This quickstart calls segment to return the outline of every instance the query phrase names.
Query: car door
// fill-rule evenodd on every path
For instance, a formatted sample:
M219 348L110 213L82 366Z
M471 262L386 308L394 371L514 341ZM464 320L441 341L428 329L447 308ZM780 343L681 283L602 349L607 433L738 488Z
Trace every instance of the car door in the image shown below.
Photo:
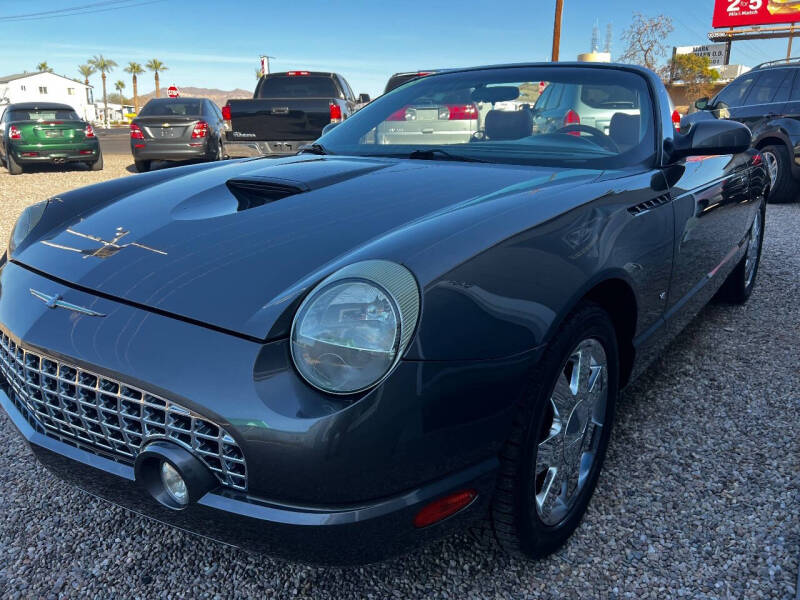
M787 102L789 98L796 70L789 68L770 68L756 75L741 105L730 109L730 118L741 122L749 127L755 136L764 128L765 124L774 118L783 114Z
M670 189L675 217L675 236L673 270L667 305L667 322L673 335L682 329L713 295L733 265L734 256L745 235L753 213L753 203L749 188L750 154L744 153L737 155L707 156L692 157L664 169Z
M565 88L565 84L554 83L550 83L537 101L534 107L534 130L539 133L547 133L555 131L563 126L566 109L562 110L560 109Z
M342 90L344 94L347 107L346 111L348 116L354 114L356 105L356 100L354 94L347 81L343 77L339 77L340 85Z
M795 75L788 99L783 107L783 116L794 119L800 118L800 75L797 74L800 69L796 68L791 69L795 74Z
M208 123L214 136L218 137L220 130L220 120L215 109L215 105L210 100L204 100L204 117Z
M758 71L752 71L738 78L718 93L709 104L709 109L716 118L727 118L736 120L739 114L739 109L743 106L748 95L758 74Z

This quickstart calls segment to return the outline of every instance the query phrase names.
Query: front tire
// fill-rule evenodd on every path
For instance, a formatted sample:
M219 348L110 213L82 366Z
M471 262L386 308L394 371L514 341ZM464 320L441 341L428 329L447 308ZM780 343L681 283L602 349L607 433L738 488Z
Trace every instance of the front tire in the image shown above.
M619 384L619 363L616 333L608 314L594 303L584 303L571 313L547 348L531 378L500 459L500 473L490 515L494 537L501 547L511 553L534 559L549 555L564 544L581 521L595 488L609 442Z
M745 254L723 284L718 293L718 298L724 302L735 304L743 304L747 302L754 288L762 251L764 232L765 204L762 200L751 227Z
M147 160L135 160L134 165L138 173L144 173L149 171L151 166L151 161Z
M6 164L9 175L17 175L22 174L24 169L20 164L16 162L12 154L7 150L6 153Z
M762 156L766 165L770 180L771 191L767 200L770 203L787 203L796 201L800 192L800 187L792 175L791 163L788 150L782 145L770 145L761 149Z

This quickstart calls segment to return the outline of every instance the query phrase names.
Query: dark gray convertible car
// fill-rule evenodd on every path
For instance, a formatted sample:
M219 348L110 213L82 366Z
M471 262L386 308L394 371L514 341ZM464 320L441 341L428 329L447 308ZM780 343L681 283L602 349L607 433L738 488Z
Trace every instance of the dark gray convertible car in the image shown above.
M713 296L744 303L753 289L760 258L768 177L744 125L721 120L697 122L684 132L674 131L667 93L653 72L620 65L530 64L445 71L407 83L370 104L294 157L193 165L110 181L50 198L23 211L0 269L0 403L43 464L64 479L137 513L241 547L309 562L360 563L377 560L476 522L504 549L529 557L542 557L563 545L584 514L601 471L619 394ZM640 111L614 114L606 132L575 121L547 133L534 133L531 111L516 103L520 87L540 82L625 88ZM412 145L378 143L374 132L408 114L427 124ZM449 119L480 114L474 136L448 145L427 143Z

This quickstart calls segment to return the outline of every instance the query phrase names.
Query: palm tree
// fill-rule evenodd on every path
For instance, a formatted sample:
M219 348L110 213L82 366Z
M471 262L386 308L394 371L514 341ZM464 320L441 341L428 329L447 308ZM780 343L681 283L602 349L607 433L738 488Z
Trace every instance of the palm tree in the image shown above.
M101 72L104 107L104 121L106 128L108 125L108 107L106 87L106 73L112 71L117 66L116 62L110 59L107 59L102 55L97 55L88 61L90 65L94 67L97 71Z
M168 70L167 66L159 60L154 58L147 62L145 66L150 71L154 72L155 86L155 94L156 98L160 97L159 76L159 72L163 71Z
M46 61L44 61L38 64L37 63L36 70L39 72L53 72L53 68L50 67Z
M87 103L91 102L90 101L89 82L89 77L95 73L96 69L90 64L86 64L82 65L79 65L78 69L80 73L84 78L84 82L87 87L86 88Z
M120 99L120 104L124 104L124 98L122 94L122 90L124 89L126 85L124 81L120 80L117 80L114 84Z
M132 75L133 98L134 102L134 112L138 113L139 110L138 105L138 95L137 76L144 73L145 69L138 63L131 61L124 69L125 72Z

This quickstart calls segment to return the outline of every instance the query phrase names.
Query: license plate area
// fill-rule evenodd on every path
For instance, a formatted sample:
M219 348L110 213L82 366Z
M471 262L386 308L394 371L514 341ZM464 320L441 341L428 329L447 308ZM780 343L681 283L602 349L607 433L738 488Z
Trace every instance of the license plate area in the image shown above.
M160 138L176 138L180 136L180 132L179 128L167 127L161 127L160 130Z
M61 130L45 130L44 133L46 138L55 138L62 137L63 134Z

